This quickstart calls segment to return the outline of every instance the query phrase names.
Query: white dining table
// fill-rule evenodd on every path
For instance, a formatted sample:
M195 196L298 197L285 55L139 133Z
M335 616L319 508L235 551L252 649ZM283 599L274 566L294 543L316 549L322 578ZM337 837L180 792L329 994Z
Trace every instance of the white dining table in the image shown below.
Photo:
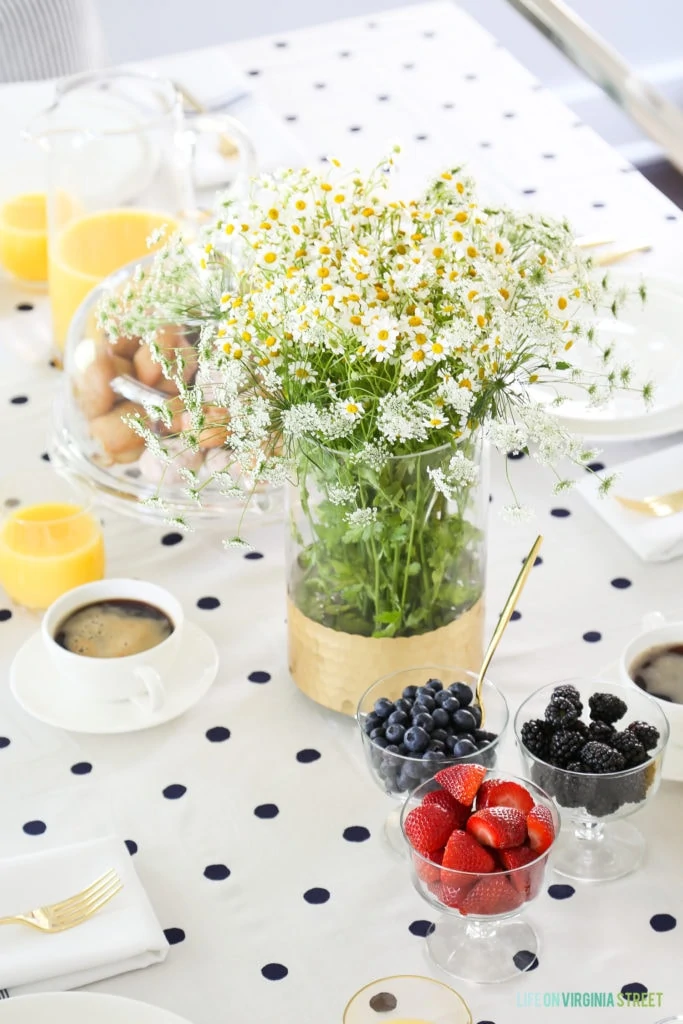
M358 988L375 978L402 973L438 975L426 957L424 935L432 912L411 887L407 865L389 854L381 836L388 800L373 783L364 762L356 724L314 705L295 689L287 668L282 524L250 525L251 556L222 550L220 522L182 536L172 528L103 510L109 576L142 576L172 590L190 618L214 637L221 659L217 680L203 699L179 719L153 729L122 736L91 736L57 730L30 717L14 701L7 685L12 657L39 626L39 616L13 606L0 589L0 735L10 742L0 744L0 857L44 850L113 832L129 842L135 866L172 945L165 963L98 983L91 988L163 1006L197 1024L340 1024L345 1003ZM511 56L503 45L450 2L435 2L164 58L148 66L177 78L188 72L211 94L211 68L230 65L302 157L314 164L330 156L363 168L380 161L393 142L402 143L399 186L412 190L446 166L466 162L486 193L521 207L569 217L578 232L651 243L652 250L629 263L636 271L680 273L683 244L680 212ZM490 672L514 709L531 690L556 679L613 672L618 654L648 611L682 612L681 561L648 565L639 560L575 492L552 497L552 476L527 456L492 466L487 603L489 629L536 533L545 535L542 553ZM562 900L545 891L527 910L543 939L538 965L512 982L486 988L454 982L471 1007L474 1023L619 1021L629 1010L542 1008L545 992L618 992L625 986L661 994L661 1008L632 1008L632 1016L648 1024L683 1010L681 970L683 783L666 779L652 803L634 819L647 836L647 858L639 872L611 884L573 884ZM26 470L45 471L53 400L64 381L41 347L49 335L47 301L0 278L0 471L5 489ZM50 98L49 82L0 88L0 138L7 139ZM536 522L512 527L498 513L508 499L507 468L518 492L537 509ZM599 459L606 467L679 439L605 445ZM499 765L513 772L522 769L512 738L507 736ZM10 145L0 157L1 173L11 174ZM668 914L675 924L662 931L651 920Z

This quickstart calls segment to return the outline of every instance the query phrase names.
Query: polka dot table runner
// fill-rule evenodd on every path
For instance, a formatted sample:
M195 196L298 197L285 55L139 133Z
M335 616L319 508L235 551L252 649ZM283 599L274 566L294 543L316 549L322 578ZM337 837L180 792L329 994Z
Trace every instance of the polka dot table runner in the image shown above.
M6 683L13 653L38 627L39 617L15 608L0 594L0 661L5 686L0 689L0 856L28 852L116 831L128 848L172 946L166 963L93 987L168 1007L196 1024L340 1024L344 1003L361 985L384 974L433 972L423 953L431 913L410 886L406 867L386 854L380 835L388 804L367 773L354 724L319 709L296 691L286 672L283 531L278 524L248 530L254 550L246 555L222 552L220 526L185 536L164 525L140 524L103 511L110 575L139 575L173 589L189 616L215 639L222 659L217 681L207 695L181 718L149 732L94 738L54 730L31 719L14 704ZM653 243L653 252L632 263L641 271L681 266L681 234L677 210L507 54L502 46L453 5L429 4L226 46L220 51L243 70L250 87L278 113L314 162L332 155L368 167L397 139L405 146L399 185L409 191L445 165L466 161L491 196L570 217L579 231ZM553 479L528 458L511 456L493 464L488 609L491 625L537 531L546 541L491 673L514 709L530 690L559 677L598 672L610 663L648 610L681 611L680 564L642 565L574 494L551 497ZM683 1010L683 984L676 961L683 922L681 784L666 782L638 822L648 837L648 860L637 876L594 888L554 876L528 913L543 937L539 959L518 950L519 980L490 988L458 985L479 1024L517 1024L521 1021L613 1021L616 1010L543 1007L547 993L663 993L662 1009L641 1009L637 1019L650 1022ZM46 359L32 364L19 357L20 342L45 338L46 302L0 281L0 426L2 475L45 465L50 402L62 378ZM507 500L506 472L538 513L537 523L511 528L497 513ZM607 468L654 445L610 445L598 458ZM504 746L503 767L520 770L514 743Z

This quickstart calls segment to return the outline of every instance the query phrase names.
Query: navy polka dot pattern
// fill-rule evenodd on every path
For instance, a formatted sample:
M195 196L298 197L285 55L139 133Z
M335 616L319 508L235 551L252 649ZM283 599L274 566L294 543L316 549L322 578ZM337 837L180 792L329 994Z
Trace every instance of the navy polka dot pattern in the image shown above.
M522 451L512 451L507 454L507 458L514 461L523 459L525 457L525 453Z
M223 864L215 864L209 865L204 869L204 877L213 881L221 881L227 879L231 873L228 867Z
M548 893L554 900L564 900L569 898L575 894L575 890L574 887L568 884L554 884L549 886Z
M248 679L251 683L264 684L270 681L271 676L267 671L254 671L249 674Z
M86 775L92 772L93 767L91 763L87 762L79 762L71 766L71 770L72 774L77 775Z
M621 992L625 997L634 996L639 996L647 994L648 990L646 986L639 982L635 982L622 985Z
M178 784L173 784L164 788L163 795L167 800L176 800L181 798L186 793L187 789L184 785Z
M314 749L307 748L299 751L296 756L297 761L304 764L311 763L321 758L320 752Z
M26 302L20 302L15 307L17 311L24 312L32 311L34 307L32 303Z
M129 854L132 856L136 854L138 850L138 845L135 841L130 839L126 839L125 844Z
M264 557L262 553L257 551L251 551L244 554L244 558L248 560L259 560Z
M522 616L521 614L518 610L514 610L511 615L511 621L516 621L520 620Z
M161 543L165 546L173 546L178 544L182 542L183 538L182 534L178 532L171 532L164 535L161 539Z
M583 634L583 640L589 643L593 643L598 642L602 639L602 634L597 631L589 631Z
M176 927L171 927L164 930L164 934L169 944L174 945L181 943L185 940L186 936L185 932L183 929Z
M8 621L12 616L11 610L2 608L4 609L0 609L0 622Z
M213 610L221 606L218 598L210 596L200 598L197 602L197 607L203 610Z
M667 913L654 914L650 919L650 924L653 930L657 932L666 932L674 929L677 925L677 921L675 917Z
M568 518L571 514L569 510L565 508L553 508L550 513L552 517L559 518Z
M43 452L40 457L41 459L42 460L46 462L50 462L50 456L48 452Z
M3 749L9 746L11 741L8 737L0 736L0 749Z
M29 402L28 396L24 395L17 395L10 399L11 404L16 405L23 405Z
M329 901L331 893L327 889L318 887L314 887L304 892L303 897L306 902L313 905L323 904Z
M229 739L231 734L228 728L220 726L216 726L209 729L205 734L207 739L212 743L223 742Z
M611 580L611 586L617 589L622 590L630 588L632 585L632 581L626 578L622 577L618 577Z
M271 819L276 817L279 813L279 808L274 804L267 803L267 804L258 805L254 810L254 815L259 818L264 819Z
M409 926L409 930L412 935L420 937L427 937L435 928L434 923L427 920L420 919L412 922Z
M596 473L602 472L605 468L605 464L599 461L589 462L586 467L587 471L592 471Z
M343 837L346 841L356 843L361 843L368 840L370 837L370 832L365 826L350 826L345 829L343 833Z
M534 970L540 965L537 957L533 952L526 950L522 950L514 954L513 958L515 965L519 971L526 972Z
M47 827L44 821L38 820L33 820L25 823L22 828L25 834L35 836L44 834Z
M261 968L261 972L264 978L271 981L278 981L284 979L289 973L288 968L282 964L278 963L269 963Z

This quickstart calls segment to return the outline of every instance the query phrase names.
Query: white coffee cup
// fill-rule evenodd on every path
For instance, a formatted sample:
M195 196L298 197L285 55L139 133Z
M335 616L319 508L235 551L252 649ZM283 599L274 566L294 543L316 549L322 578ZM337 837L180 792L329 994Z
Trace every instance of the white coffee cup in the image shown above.
M671 644L683 644L683 621L668 621L660 612L653 612L645 616L642 622L642 632L638 635L623 649L619 662L619 672L622 683L638 688L630 674L630 670L643 654L655 647ZM650 694L658 703L668 719L670 727L670 746L683 746L683 703L661 700L654 695Z
M165 682L177 657L182 639L184 616L181 605L168 591L152 583L128 579L107 579L79 586L58 598L46 611L41 628L45 648L59 675L59 684L68 696L82 702L103 704L128 700L150 714L160 710L166 698ZM173 632L158 645L141 653L111 658L97 658L69 652L54 640L60 626L70 614L89 604L110 599L123 599L145 602L163 611L173 623Z

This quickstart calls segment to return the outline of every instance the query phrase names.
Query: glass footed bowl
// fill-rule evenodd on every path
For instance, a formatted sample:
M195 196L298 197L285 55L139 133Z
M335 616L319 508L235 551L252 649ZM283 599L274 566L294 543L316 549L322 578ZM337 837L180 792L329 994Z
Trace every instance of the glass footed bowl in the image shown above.
M393 702L400 699L407 687L423 686L431 679L440 680L445 690L456 681L464 683L475 693L477 677L475 673L452 666L432 665L401 670L382 677L370 686L360 699L357 715L367 765L374 782L389 796L398 803L385 821L384 838L393 852L404 858L406 850L400 826L401 803L410 791L445 767L457 763L475 762L492 769L497 761L499 745L508 723L509 715L507 703L503 695L489 679L485 678L483 686L483 700L485 712L484 731L496 737L478 742L480 747L467 756L437 755L433 752L412 756L394 749L381 735L371 736L367 730L377 702L383 698Z
M555 839L543 853L518 868L481 873L449 869L413 849L405 832L405 822L411 810L420 805L427 794L441 788L434 778L420 785L407 799L401 812L401 825L404 841L409 851L413 885L421 897L442 915L426 936L427 950L434 963L442 970L455 977L475 983L496 983L518 977L521 972L532 970L537 966L540 940L531 924L519 916L524 907L542 892L549 862L560 830L560 817L551 797L533 782L504 772L488 771L482 782L496 780L513 782L525 788L536 805L546 806L552 817Z
M366 985L351 998L344 1011L343 1024L377 1024L381 1021L389 1024L472 1024L472 1015L462 996L440 981L417 975L400 975L379 979Z
M211 404L210 387L204 386L208 416L215 416L215 426L204 430L199 452L191 452L172 436L179 428L182 411L174 383L160 376L160 366L151 361L148 348L136 338L123 338L112 344L96 324L96 309L107 293L122 289L138 264L144 265L154 258L152 254L118 270L91 291L76 312L70 325L65 348L63 386L54 407L50 451L56 469L69 478L98 492L102 501L120 511L164 521L176 515L227 520L227 529L241 517L270 521L282 518L282 490L259 485L254 489L247 473L241 472L225 443L227 435L217 406ZM167 430L160 421L147 420L162 443L178 457L169 467L155 457L121 420L121 415L140 409L146 388L152 387L151 402L167 402L176 422ZM244 499L222 493L215 482L203 487L201 507L187 495L177 466L193 469L202 484L212 473L224 471L226 482L251 495L245 512ZM187 380L191 384L196 373L193 335L168 326L159 332L162 348L185 351ZM144 504L158 495L165 508ZM117 378L116 388L110 383Z
M578 689L583 709L582 719L588 724L588 698L595 693L609 694L623 700L629 710L615 723L616 731L623 732L632 722L647 722L658 730L659 738L642 763L622 770L605 773L580 772L551 765L530 751L521 739L524 724L534 720L544 720L545 710L558 683L541 688L530 696L518 709L514 724L515 734L526 772L531 779L550 793L561 810L565 828L557 844L554 867L557 872L577 880L604 881L619 878L637 869L644 856L645 842L641 832L631 823L620 820L641 810L659 788L664 754L669 735L668 722L658 702L643 692L633 688L594 679L572 679L563 682Z

